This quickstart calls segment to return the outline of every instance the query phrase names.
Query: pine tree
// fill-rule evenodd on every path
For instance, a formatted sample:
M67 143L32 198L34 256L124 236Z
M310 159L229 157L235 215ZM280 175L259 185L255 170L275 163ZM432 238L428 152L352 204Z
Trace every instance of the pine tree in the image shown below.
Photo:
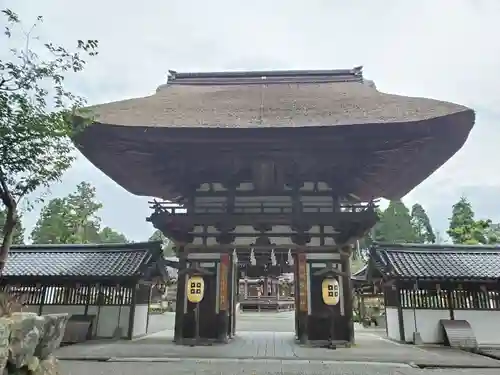
M80 243L124 243L128 242L125 236L108 227L100 229L101 221L97 213L102 208L102 204L97 201L95 188L88 183L82 182L77 187L76 191L63 198L55 198L49 201L47 205L42 209L40 216L31 234L32 241L36 244L57 244Z
M376 238L377 241L391 243L411 243L416 241L416 235L413 227L411 223L411 217L408 209L401 200L394 200L396 201L391 201L386 210L382 213L380 222L377 229Z
M491 220L475 220L474 216L474 212L470 203L465 197L461 197L457 203L453 205L449 228L447 233L455 244L484 244L488 243L488 239L486 233L491 224Z
M412 206L411 215L411 223L414 229L415 234L417 243L436 243L436 238L428 216L424 208L419 204L417 203Z

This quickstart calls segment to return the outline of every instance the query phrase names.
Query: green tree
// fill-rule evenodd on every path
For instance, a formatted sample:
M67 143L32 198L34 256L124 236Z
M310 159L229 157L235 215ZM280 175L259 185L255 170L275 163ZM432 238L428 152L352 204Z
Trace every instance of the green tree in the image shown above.
M447 231L454 244L484 244L488 243L488 239L486 233L491 224L491 220L475 220L474 216L475 216L470 202L465 197L461 197L459 201L452 206L452 215L450 219L449 229Z
M411 215L411 223L415 233L416 239L414 240L418 243L436 243L436 238L428 216L424 208L419 204L417 203L412 206Z
M492 223L485 231L485 235L489 244L499 244L500 242L500 224L498 223Z
M379 225L376 229L375 237L377 241L391 243L410 243L416 241L416 235L413 227L411 223L411 217L410 212L401 200L395 200L390 202L386 210L382 213Z
M5 40L0 43L5 50L7 58L0 58L0 200L6 213L3 227L0 254L0 274L5 264L10 246L14 240L15 229L19 219L18 208L21 200L41 187L46 188L59 179L74 159L73 147L70 139L76 130L73 125L72 114L84 104L83 98L76 96L66 89L64 79L68 73L81 71L85 65L81 52L96 55L97 40L78 41L76 51L69 51L50 42L42 42L33 35L36 25L43 21L39 16L36 23L26 33L23 29L19 18L12 10L6 9L0 12L6 19L4 33ZM10 39L16 33L26 36L22 48L13 48L10 44L15 38ZM34 44L39 44L39 52Z
M129 242L124 234L118 232L108 227L104 227L99 233L99 242L102 243L127 243Z
M97 202L95 188L88 183L82 182L77 187L76 191L63 198L56 198L51 200L42 210L39 218L31 234L32 241L36 244L89 243L101 243L100 230L100 219L96 213L102 208L102 204Z
M174 242L169 239L165 236L163 234L160 230L155 230L155 232L149 237L148 241L160 241L164 242L162 247L164 256L168 257L176 255Z
M12 240L12 244L24 244L24 236L25 230L22 224L21 214L18 214L18 218L13 231ZM0 211L0 227L1 229L5 225L6 215L5 209L4 211ZM2 240L2 236L0 233L0 241Z
M32 231L31 236L32 242L35 244L55 244L68 243L70 242L69 237L73 236L67 225L66 221L67 211L65 199L56 198L49 201L47 205L42 208L40 215Z

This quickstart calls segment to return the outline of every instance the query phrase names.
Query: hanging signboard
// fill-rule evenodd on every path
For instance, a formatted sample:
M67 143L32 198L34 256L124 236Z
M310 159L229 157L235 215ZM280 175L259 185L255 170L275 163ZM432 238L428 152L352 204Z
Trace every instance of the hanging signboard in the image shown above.
M303 312L308 312L308 303L307 280L307 261L306 254L300 253L297 255L298 260L297 265L298 269L299 295L299 310Z
M340 299L339 291L340 289L338 280L334 278L328 278L323 280L322 285L322 294L323 302L327 305L332 306L338 304Z
M186 292L188 301L192 303L199 303L203 300L205 288L204 279L200 276L191 276L187 281L187 288Z
M222 254L221 256L219 273L220 271L219 280L219 310L222 311L228 310L228 284L229 262L229 254Z

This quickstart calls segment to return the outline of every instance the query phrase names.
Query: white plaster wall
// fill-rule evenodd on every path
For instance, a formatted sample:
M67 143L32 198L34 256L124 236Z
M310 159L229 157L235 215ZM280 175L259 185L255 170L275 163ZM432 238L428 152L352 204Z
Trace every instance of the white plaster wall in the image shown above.
M416 309L414 314L414 309L403 309L403 315L405 339L406 342L413 342L413 334L415 330L415 321L414 317L416 317L416 327L424 343L433 344L443 343L443 337L441 328L438 322L442 319L450 319L450 314L449 310L432 310Z
M148 305L136 305L134 319L133 331L132 333L133 337L144 335L147 333L148 308Z
M130 306L122 306L120 314L119 312L119 306L104 306L99 309L97 306L89 306L88 311L88 315L96 315L96 320L97 326L94 330L94 334L98 337L103 338L112 338L118 322L118 316L120 315L120 320L119 325L122 329L122 337L127 339L128 331ZM42 314L61 313L67 313L71 315L83 315L85 312L85 306L81 305L68 305L64 306L58 305L43 305ZM28 305L23 311L39 313L40 309L39 305Z
M119 306L104 306L100 308L100 311L97 324L97 337L113 337L114 332L118 325ZM130 306L122 306L122 310L120 315L119 326L122 330L122 337L125 338L127 337L129 324L129 318ZM92 306L95 310L97 315L97 306ZM92 314L90 307L89 309L89 314Z
M500 345L500 311L486 310L454 310L454 316L456 320L464 320L468 321L475 335L479 345Z
M398 315L398 309L395 307L386 307L385 310L386 314L387 326L387 334L390 339L398 340L399 342L400 338L400 331Z

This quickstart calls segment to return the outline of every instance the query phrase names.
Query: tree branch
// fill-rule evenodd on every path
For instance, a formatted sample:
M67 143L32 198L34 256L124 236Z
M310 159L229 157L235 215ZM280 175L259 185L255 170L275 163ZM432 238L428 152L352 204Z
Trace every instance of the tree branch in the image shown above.
M2 191L1 194L1 199L6 208L14 208L15 204L15 202L12 196L9 188L5 179L5 176L0 166L0 186Z

